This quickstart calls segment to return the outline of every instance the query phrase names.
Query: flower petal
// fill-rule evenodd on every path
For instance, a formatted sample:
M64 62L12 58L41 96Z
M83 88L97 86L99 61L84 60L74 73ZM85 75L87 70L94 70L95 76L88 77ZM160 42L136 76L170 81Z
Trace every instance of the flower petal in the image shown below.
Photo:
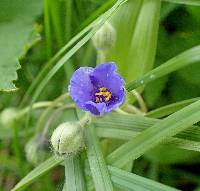
M91 101L89 101L85 104L85 108L93 114L96 115L100 115L105 113L106 109L106 104L104 103L95 103Z
M79 69L75 71L70 81L70 86L69 84L68 90L72 98L80 108L85 109L85 104L86 102L91 100L91 93L93 90L93 83L92 85L89 75L95 70L91 67L80 67Z
M102 64L98 65L90 75L90 78L94 86L98 87L96 88L104 87L108 89L113 93L117 93L123 87L125 82L124 81L120 75L116 73L117 67L114 63L104 63L106 64Z
M95 68L87 67L82 67L75 71L71 79L69 87L69 92L72 98L81 109L88 111L95 115L101 115L111 111L112 110L117 108L123 102L125 98L124 85L124 81L120 75L116 73L117 67L114 63L106 63L104 64L99 65ZM96 102L96 93L100 91L100 88L104 88L103 87L107 89L107 90L111 92L111 96L109 100L97 103Z
M114 93L112 97L113 101L111 100L108 106L107 105L107 109L106 112L110 112L111 110L115 109L121 105L125 99L126 95L124 90L123 88L120 90L115 94Z

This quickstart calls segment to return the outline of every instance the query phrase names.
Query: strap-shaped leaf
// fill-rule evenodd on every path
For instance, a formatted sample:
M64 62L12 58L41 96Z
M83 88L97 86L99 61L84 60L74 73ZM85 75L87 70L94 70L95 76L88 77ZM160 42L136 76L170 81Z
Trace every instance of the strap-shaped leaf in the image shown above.
M92 37L96 32L112 14L127 0L118 0L110 9L100 16L92 23L81 32L67 43L60 51L59 55L68 50L64 56L60 58L57 62L47 74L45 73L46 74L45 76L38 86L33 95L32 102L33 104L44 88L50 80L59 70L81 47L92 38ZM72 44L76 42L77 38L78 39L80 40L69 50L68 49ZM52 60L56 60L57 58L57 54L56 57ZM81 36L85 35L84 37ZM81 39L78 38L82 37Z
M44 162L34 169L23 178L11 191L16 191L21 190L25 188L33 182L38 178L56 166L60 164L60 163L64 160L60 159L54 157L52 157L50 158Z
M140 133L133 130L128 130L112 128L96 128L98 136L101 137L107 138L111 138L123 140L130 140L137 136ZM181 138L176 138L172 137L174 138L170 138L164 142L162 143L165 145L177 147L183 149L196 151L200 152L200 142L190 140Z
M118 167L122 167L130 161L139 157L147 151L155 146L159 144L163 141L175 135L184 130L191 125L199 121L200 121L200 101L198 101L194 103L173 114L149 128L139 135L130 141L124 144L117 149L108 156L107 159L108 163Z
M124 136L128 139L135 135L135 136L139 133L162 121L163 120L157 119L156 119L140 116L133 114L129 114L125 115L117 113L110 113L110 114L94 122L96 127L97 125L97 129L101 136L106 136L106 134L111 135L111 137L113 132L117 129L122 132L123 131ZM190 141L196 141L200 142L200 128L197 126L192 126L190 127L174 136L174 137L179 138ZM120 133L116 133L118 134L112 136L120 137ZM129 132L131 131L132 133Z
M196 47L190 49L174 57L166 62L160 66L152 70L137 80L131 82L127 84L126 88L129 92L130 91L138 87L148 83L156 79L175 71L179 69L189 65L200 61L200 46L196 46Z
M146 178L144 178L135 174L128 172L125 171L112 166L108 166L109 171L111 175L111 178L117 188L119 188L125 191L133 191L137 190L146 191L178 191L177 189L170 187L160 183L154 181Z
M143 0L141 7L136 24L133 37L132 36L131 43L128 58L128 65L126 65L126 70L131 77L136 76L140 76L152 69L154 62L157 45L157 36L159 25L160 10L161 2L160 0ZM134 66L135 73L131 70L127 69L128 68L130 68L130 64L133 64ZM130 79L126 82L130 82Z
M63 188L64 191L64 189L68 191L85 191L86 189L83 175L83 171L80 162L80 156L78 155L76 156L67 156L65 159L65 170L66 188L67 189Z
M200 100L200 97L196 97L198 98L194 98L182 101L168 105L164 106L160 108L158 108L147 113L146 116L156 118L160 118L168 115L173 113L174 112L179 111L177 110L181 109L186 106L196 101Z
M87 147L87 154L91 172L92 172L92 175L96 190L99 191L113 191L113 188L106 164L101 151L100 148L97 137L95 133L95 129L94 126L89 126L86 131Z
M184 4L189 5L193 5L200 6L200 1L198 0L163 0L171 3Z

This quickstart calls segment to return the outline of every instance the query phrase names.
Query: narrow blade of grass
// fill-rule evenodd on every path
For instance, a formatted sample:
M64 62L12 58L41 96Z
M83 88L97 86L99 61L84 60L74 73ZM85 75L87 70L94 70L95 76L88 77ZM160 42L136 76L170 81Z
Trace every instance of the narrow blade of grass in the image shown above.
M65 173L66 185L66 189L64 190L71 191L84 191L86 190L85 183L83 176L83 173L82 168L80 164L80 156L69 156L65 158Z
M124 130L122 126L122 129L108 128L96 128L98 136L101 137L107 138L111 138L123 140L131 140L135 137L140 134L139 132L132 130ZM165 145L172 146L183 149L195 151L200 152L200 142L195 141L181 138L173 138L175 137L167 139L165 142L161 143ZM200 138L200 135L199 136Z
M175 71L179 69L189 65L200 61L200 46L196 46L196 47L190 49L169 60L160 66L152 70L137 80L131 82L127 84L126 88L129 92L130 91L138 87L146 84L156 79Z
M139 72L135 69L138 69L136 59L132 59L132 54L134 54L138 51L133 47L133 38L137 20L138 20L138 16L140 12L142 1L138 0L133 0L135 1L129 1L127 2L114 14L113 15L109 21L113 26L116 32L117 36L116 40L113 47L107 52L109 53L105 55L107 61L108 60L112 60L116 62L119 68L119 74L120 72L123 76L126 82L132 81L133 79L137 79ZM142 38L138 39L138 41L136 41L136 36L134 39L135 43L139 44L144 43L140 41L144 38L144 35L146 37L143 31L142 30L145 25L144 26L142 22L137 24L137 30L141 30L143 32L142 34ZM148 27L153 27L150 23ZM141 58L139 54L138 56L139 56L138 60ZM129 70L126 70L128 66ZM144 18L143 16L143 20L145 20Z
M97 137L95 133L95 130L93 126L89 126L86 131L87 147L87 154L90 167L92 174L92 175L96 190L99 191L113 191L113 188L106 164L100 149L100 146L98 142Z
M117 0L109 0L107 1L100 7L93 12L84 22L80 25L79 30L83 28L93 21L94 20L100 15L111 7L113 6L116 1Z
M44 162L34 169L23 178L11 191L17 191L22 190L24 189L38 178L45 174L46 173L50 170L58 165L63 161L62 159L58 159L54 157L52 157L50 158Z
M125 137L126 135L127 139L131 138L131 136L135 136L139 133L153 126L162 121L162 120L145 117L132 114L126 115L116 113L112 113L108 115L102 118L101 118L95 122L95 126L97 126L97 129L102 129L101 134L104 137L106 133L111 136L117 128L121 131L123 131ZM200 142L200 128L197 126L191 126L184 130L173 137L180 138L190 141ZM125 131L129 130L133 133L129 134L127 133L129 132L124 132ZM120 134L114 136L119 137L120 137ZM106 129L105 132L102 130Z
M46 52L47 58L50 58L52 54L52 41L51 32L50 19L49 6L49 2L48 0L44 0L44 18L45 32L46 48Z
M147 113L146 116L156 118L161 118L168 115L173 113L192 103L198 100L200 100L200 98L198 97L196 98L194 98L182 101L168 105L164 106L160 108L158 108Z
M64 184L62 190L62 191L66 191L66 184Z
M147 151L157 145L161 143L162 141L167 139L186 129L186 128L200 120L200 101L198 101L194 103L173 114L149 128L139 135L130 141L124 144L117 149L113 152L107 157L107 161L108 163L118 167L122 167L130 161L139 157Z
M38 86L34 94L37 99L38 96L44 87L48 82L57 72L69 59L76 52L88 41L109 17L127 0L118 0L110 9L100 16L94 21L86 27L79 33L68 42L65 46L61 48L57 54L53 57L39 74L35 81L31 85L24 97L20 105L22 106L26 102L28 98L31 94L36 86ZM49 71L49 70L52 66L55 62L56 63L54 67ZM68 52L66 51L73 45L74 45ZM31 99L33 100L32 103L36 99Z
M44 67L33 82L28 89L25 94L20 104L20 107L24 106L29 97L31 97L33 92L33 91L42 80L56 62L66 53L69 49L70 48L88 33L99 21L100 20L110 12L106 12L100 17L96 19L87 26L76 35L65 45L54 55ZM116 9L127 0L119 0L117 4L109 9L111 12ZM99 14L101 14L105 11L103 8ZM106 21L106 18L105 19Z
M189 5L193 5L200 6L200 1L198 0L163 0L171 3L184 4Z
M157 36L159 23L160 11L161 1L159 0L143 0L135 28L133 37L132 37L130 50L129 54L129 62L127 66L125 71L129 71L132 73L128 75L130 75L132 80L133 76L137 75L141 76L142 75L151 69L154 63L155 56L157 44ZM127 67L130 69L130 61L133 63L136 74L132 70L127 70ZM130 79L127 81L130 82Z
M109 171L111 175L111 178L115 185L117 187L125 191L133 191L137 190L146 191L157 191L155 190L164 191L179 191L176 189L168 186L154 181L146 178L144 178L135 174L128 172L125 171L112 166L108 166Z

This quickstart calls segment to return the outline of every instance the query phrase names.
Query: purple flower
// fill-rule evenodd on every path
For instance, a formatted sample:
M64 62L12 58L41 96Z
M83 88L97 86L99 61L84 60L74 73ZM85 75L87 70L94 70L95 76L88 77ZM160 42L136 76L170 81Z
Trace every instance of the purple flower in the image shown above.
M69 92L72 98L81 109L88 111L95 115L100 115L109 112L114 109L121 105L124 100L125 96L124 85L124 81L120 75L116 73L117 67L114 63L106 63L98 65L94 68L90 67L81 67L75 71L71 79L69 87Z

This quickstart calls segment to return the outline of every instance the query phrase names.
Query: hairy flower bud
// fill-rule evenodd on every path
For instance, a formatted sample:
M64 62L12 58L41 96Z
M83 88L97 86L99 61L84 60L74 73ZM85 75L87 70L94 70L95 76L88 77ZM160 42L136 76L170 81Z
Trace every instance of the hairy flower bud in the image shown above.
M56 154L57 154L60 156L75 154L81 150L85 147L84 140L84 135L83 130L80 124L78 123L69 122L65 122L65 123L60 124L54 131L51 137L51 143Z
M0 115L0 122L2 125L2 126L7 128L8 126L8 128L13 127L13 126L16 121L16 117L18 112L17 109L13 108L7 108L3 110Z
M116 38L116 33L114 27L108 22L106 22L96 33L93 37L93 43L97 50L106 51L110 49L114 45Z

